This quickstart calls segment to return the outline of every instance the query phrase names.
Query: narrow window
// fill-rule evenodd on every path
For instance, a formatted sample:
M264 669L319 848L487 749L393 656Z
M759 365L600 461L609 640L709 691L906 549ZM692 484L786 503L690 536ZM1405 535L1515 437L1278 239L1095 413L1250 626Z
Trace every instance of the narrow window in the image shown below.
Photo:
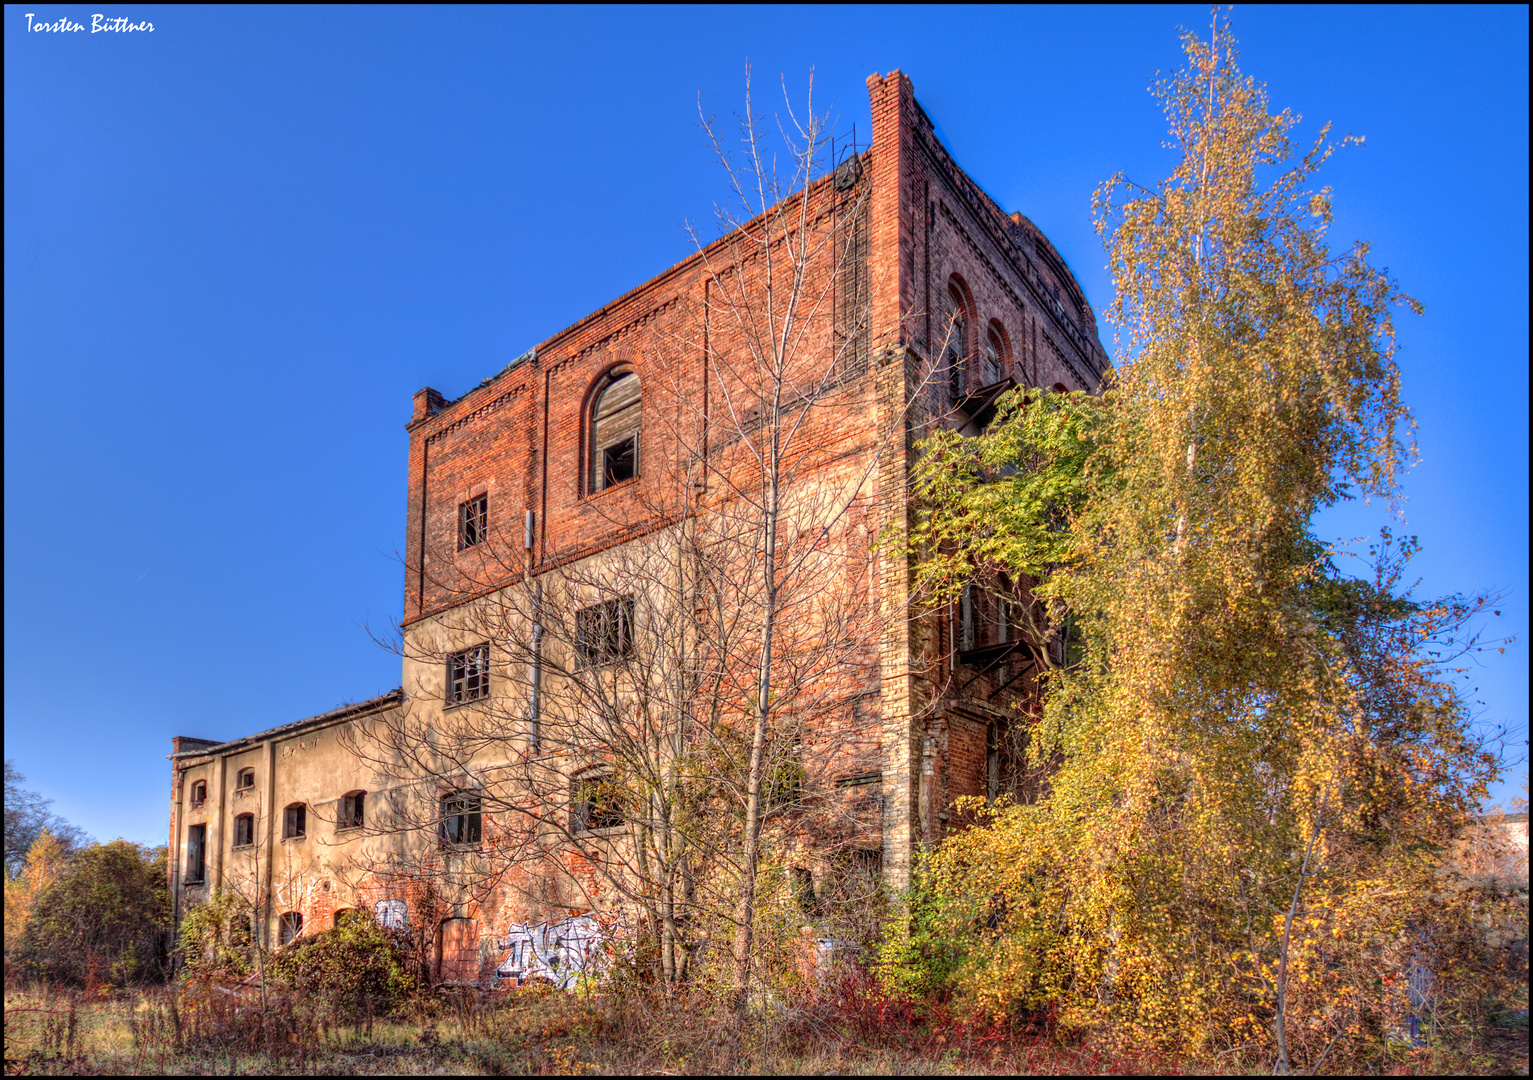
M1000 381L1005 353L1004 345L996 328L992 326L988 331L984 350L986 371L986 385L992 384Z
M793 869L793 890L800 909L806 914L813 914L816 906L816 899L814 890L812 872L806 868L801 867Z
M972 584L965 584L959 602L959 637L958 648L961 653L973 650L975 646L974 590Z
M280 945L287 946L301 934L304 923L303 915L298 912L289 912L281 914L279 928L279 935Z
M488 498L486 493L459 505L459 522L458 549L462 550L482 543L487 535L487 514Z
M206 800L206 782L200 780L191 785L190 804L192 809L198 809L202 807Z
M206 824L200 824L189 827L188 832L184 881L188 883L201 883L205 878L205 864Z
M488 697L489 681L488 644L483 644L450 655L448 666L448 704L456 705Z
M302 803L296 803L285 807L283 833L284 839L303 838L306 834L306 805Z
M582 658L589 664L596 665L610 663L631 656L634 651L633 621L634 623L634 597L624 597L585 608L577 612L576 633L576 646Z
M992 723L987 728L986 767L986 803L994 803L999 793L999 767L1000 763L998 726Z
M963 394L962 379L963 360L966 350L966 309L962 295L955 284L949 286L950 328L947 358L949 389L951 399L955 404Z
M234 821L233 847L239 848L252 845L254 841L254 819L252 814L246 813L237 816Z
M364 809L365 791L354 791L343 796L340 803L337 827L341 829L361 828L364 823Z
M477 844L481 839L481 805L479 796L471 792L457 792L443 798L441 806L441 841L448 845Z
M572 803L574 811L574 832L586 832L623 826L625 820L610 778L601 774L592 774L575 780L572 786Z
M608 376L608 381L595 397L591 416L590 491L597 492L637 476L639 471L640 401L640 379L632 372Z
M236 778L236 790L242 790L253 788L255 784L255 776L253 768L246 768L239 771Z

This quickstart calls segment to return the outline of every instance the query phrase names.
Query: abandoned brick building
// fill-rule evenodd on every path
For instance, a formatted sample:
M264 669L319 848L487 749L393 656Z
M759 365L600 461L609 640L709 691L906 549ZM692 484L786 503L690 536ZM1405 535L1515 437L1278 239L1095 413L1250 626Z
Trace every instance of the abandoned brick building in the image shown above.
M691 643L722 619L691 599L652 603L669 580L657 572L633 585L658 536L677 536L678 521L729 519L731 477L747 474L764 398L746 392L749 318L738 317L767 279L760 259L744 272L733 244L746 225L549 338L453 402L428 387L416 393L410 435L402 688L374 699L229 742L176 738L172 757L171 883L177 914L227 888L258 903L260 934L274 943L327 927L352 910L398 926L429 923L441 980L489 984L572 971L604 914L625 917L582 838L598 837L622 858L625 815L601 795L615 758L578 746L569 680L649 657L655 686L673 675L679 663L651 646L685 621ZM839 807L836 830L777 826L780 856L812 894L835 861L851 859L897 889L907 883L913 852L959 824L951 806L960 795L993 796L1002 783L1001 733L1036 686L1005 606L967 595L940 609L913 605L909 559L897 542L910 519L910 462L928 425L984 426L1000 393L1014 386L1094 391L1106 364L1093 313L1059 254L1023 214L1002 212L940 145L905 75L871 76L872 140L803 192L802 235L825 223L827 268L809 268L827 303L805 314L808 367L834 356L803 425L814 449L793 462L802 495L784 494L783 544L797 567L835 565L802 610L785 591L781 638L824 649L791 738L795 790L821 789ZM496 792L515 773L521 798L564 803L528 833L512 822L527 806ZM571 842L541 850L561 871L546 880L521 857L542 828ZM646 718L629 675L615 715ZM749 547L715 565L726 574L749 563ZM722 551L721 527L696 552Z

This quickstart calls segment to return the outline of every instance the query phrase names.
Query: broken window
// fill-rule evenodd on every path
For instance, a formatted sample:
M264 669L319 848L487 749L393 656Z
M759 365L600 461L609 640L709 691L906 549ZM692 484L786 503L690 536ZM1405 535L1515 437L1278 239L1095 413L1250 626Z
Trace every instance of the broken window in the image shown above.
M458 549L462 550L482 543L487 535L487 493L459 505Z
M279 940L281 945L285 946L289 944L301 934L304 923L303 915L298 912L289 912L281 914L279 926Z
M284 839L303 838L306 834L306 805L302 803L295 803L286 807L284 811L284 818L283 835Z
M206 782L200 780L191 785L190 800L191 809L197 809L202 807L206 800Z
M482 644L450 655L448 665L448 704L456 705L488 697L489 679L488 644Z
M962 395L962 377L963 359L966 349L966 309L962 294L955 282L949 286L950 329L947 356L947 370L950 398L955 404Z
M456 792L443 798L441 805L441 842L448 845L475 844L480 842L482 833L481 804L478 794L471 792Z
M587 607L577 612L576 631L576 647L582 658L589 664L603 664L613 662L632 655L634 650L633 628L634 614L634 599L630 596Z
M253 814L247 813L236 816L234 823L233 844L235 848L250 846L254 841L254 819Z
M608 776L596 772L577 779L572 783L572 800L575 832L586 832L623 826L625 821L614 786Z
M353 791L343 796L340 801L337 827L341 829L360 828L364 823L364 809L365 791Z
M202 824L189 827L188 832L184 881L188 883L199 883L204 880L206 859L205 854L206 833L207 825Z
M255 784L254 768L246 768L241 770L237 773L236 782L236 789L241 790L253 788Z
M591 424L590 491L597 492L637 476L639 471L640 401L640 380L636 374L629 372L608 375L605 385L598 392L593 403Z
M972 584L966 584L963 588L959 601L959 619L958 652L966 652L973 650L976 646L975 603L974 589Z

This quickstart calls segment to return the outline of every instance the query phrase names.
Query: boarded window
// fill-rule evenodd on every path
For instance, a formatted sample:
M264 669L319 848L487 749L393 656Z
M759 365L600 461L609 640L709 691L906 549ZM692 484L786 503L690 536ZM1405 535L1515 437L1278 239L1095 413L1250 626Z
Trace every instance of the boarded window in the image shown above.
M254 843L254 819L252 814L247 813L236 816L234 822L233 847L245 847Z
M458 792L443 798L441 806L441 841L447 845L475 844L480 842L482 826L480 797L472 792Z
M634 650L633 624L635 603L633 597L625 597L585 608L577 612L576 633L576 647L582 658L589 664L606 664L631 656Z
M459 550L478 545L485 540L487 525L487 495L481 495L459 505L459 522L458 545Z
M386 929L402 931L406 929L407 909L407 902L401 899L388 899L379 901L374 904L374 918L378 925Z
M284 839L303 838L306 834L306 805L302 803L295 803L286 807L284 811L284 818L283 835Z
M477 921L471 919L448 919L441 924L441 981L448 983L477 983L479 978L479 950Z
M206 858L206 825L195 825L188 829L185 871L184 880L188 883L196 883L204 881Z
M637 476L639 471L640 399L640 380L636 374L627 373L609 377L607 383L598 393L593 404L591 427L592 434L590 491L597 492Z
M460 704L488 697L489 685L488 644L450 654L448 666L448 692L447 699L449 704Z
M303 914L296 912L288 912L281 915L279 926L279 943L284 946L289 944L301 934L304 923Z
M364 823L364 811L365 791L353 791L343 796L340 803L337 825L339 829L360 828Z

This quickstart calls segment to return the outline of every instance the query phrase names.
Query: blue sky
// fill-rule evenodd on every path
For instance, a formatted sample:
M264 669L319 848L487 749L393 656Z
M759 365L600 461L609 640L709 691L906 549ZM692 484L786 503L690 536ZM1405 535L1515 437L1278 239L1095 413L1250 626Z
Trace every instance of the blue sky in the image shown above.
M427 384L455 397L533 344L688 254L685 220L706 221L725 188L697 125L698 102L724 117L741 105L746 62L774 107L784 79L799 101L813 67L817 102L868 139L867 74L902 68L957 159L1007 210L1023 210L1055 241L1100 311L1112 293L1088 213L1092 188L1115 171L1151 183L1171 167L1149 82L1179 63L1178 27L1207 29L1207 8L503 9L126 7L109 13L154 23L153 33L92 33L90 8L5 8L5 751L63 814L97 836L163 842L168 812L168 739L176 734L229 739L397 686L399 662L367 637L400 612L409 396ZM1513 727L1512 757L1525 761L1528 701L1528 9L1387 7L1235 9L1244 70L1268 84L1274 104L1368 139L1326 168L1336 196L1335 245L1361 238L1428 314L1399 316L1404 395L1420 423L1421 464L1405 479L1407 532L1421 536L1423 591L1501 589L1507 594L1487 632L1519 639L1470 673L1485 721ZM1325 532L1359 537L1390 521L1379 507L1349 506L1325 515ZM25 12L82 23L82 33L29 33ZM1521 794L1525 764L1500 794Z

